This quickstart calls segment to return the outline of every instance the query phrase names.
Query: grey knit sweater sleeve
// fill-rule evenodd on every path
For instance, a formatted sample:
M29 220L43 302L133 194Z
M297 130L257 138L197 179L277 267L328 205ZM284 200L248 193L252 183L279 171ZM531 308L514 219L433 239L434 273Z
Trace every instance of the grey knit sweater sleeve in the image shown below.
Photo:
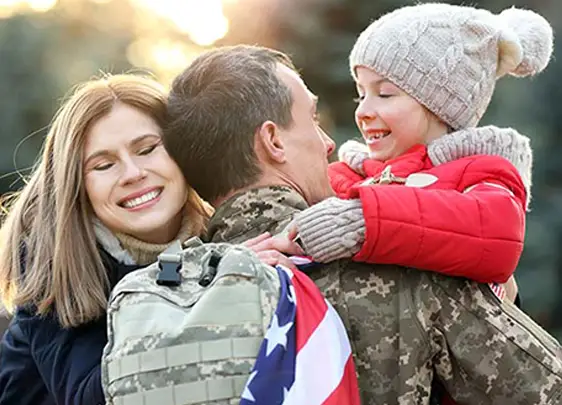
M362 208L361 201L357 199L353 200L344 200L332 197L313 206L298 214L295 220L302 243L306 253L316 261L325 263L342 258L350 258L360 250L365 238L365 223Z

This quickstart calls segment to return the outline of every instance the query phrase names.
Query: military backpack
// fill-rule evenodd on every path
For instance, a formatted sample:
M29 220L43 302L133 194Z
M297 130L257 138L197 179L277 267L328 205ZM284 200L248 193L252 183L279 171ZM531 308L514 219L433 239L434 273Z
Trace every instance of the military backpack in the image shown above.
M193 237L183 248L178 242L160 256L158 262L129 274L118 283L111 294L108 306L108 343L104 350L102 361L102 383L107 405L166 405L229 404L238 403L277 305L280 285L276 270L261 263L255 254L244 247L227 244L205 244Z

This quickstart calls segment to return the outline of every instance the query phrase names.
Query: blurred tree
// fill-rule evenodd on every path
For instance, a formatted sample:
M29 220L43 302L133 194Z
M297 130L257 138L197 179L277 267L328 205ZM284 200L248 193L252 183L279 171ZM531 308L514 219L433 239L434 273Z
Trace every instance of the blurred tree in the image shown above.
M79 21L62 17L54 13L46 15L26 15L3 20L0 27L0 77L0 121L3 125L0 140L0 171L3 175L0 181L0 190L16 189L20 184L14 170L25 171L34 161L48 125L64 94L75 84L103 71L120 71L132 68L124 57L126 47L131 37L125 31L121 37L84 24Z

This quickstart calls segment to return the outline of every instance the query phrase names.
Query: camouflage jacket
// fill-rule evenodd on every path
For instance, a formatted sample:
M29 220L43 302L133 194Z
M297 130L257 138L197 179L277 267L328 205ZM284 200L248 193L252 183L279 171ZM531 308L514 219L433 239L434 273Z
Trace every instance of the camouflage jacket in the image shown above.
M514 306L497 298L488 286L429 272L389 265L368 265L343 259L313 269L309 274L338 312L345 324L352 344L363 404L428 404L431 391L431 383L435 374L456 401L468 404L555 404L562 400L562 366L560 346L554 339ZM305 200L292 188L281 186L252 189L233 196L219 207L210 221L208 237L211 241L239 243L267 231L273 234L282 232L296 214L308 207Z

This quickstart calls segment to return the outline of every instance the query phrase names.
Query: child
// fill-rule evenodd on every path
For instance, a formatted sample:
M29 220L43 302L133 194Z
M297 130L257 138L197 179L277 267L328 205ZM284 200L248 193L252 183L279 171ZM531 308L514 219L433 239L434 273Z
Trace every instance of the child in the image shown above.
M553 31L545 19L530 11L512 8L495 15L485 10L444 4L422 4L398 9L373 22L359 37L350 55L350 66L359 96L355 118L366 144L346 143L339 152L341 161L330 166L329 173L338 198L331 198L313 207L297 218L297 227L306 251L316 260L324 262L351 256L357 261L398 264L467 278L486 283L505 283L513 274L523 249L525 212L530 200L532 154L528 139L512 129L477 126L491 99L496 79L506 74L525 76L536 74L547 66L552 51Z

